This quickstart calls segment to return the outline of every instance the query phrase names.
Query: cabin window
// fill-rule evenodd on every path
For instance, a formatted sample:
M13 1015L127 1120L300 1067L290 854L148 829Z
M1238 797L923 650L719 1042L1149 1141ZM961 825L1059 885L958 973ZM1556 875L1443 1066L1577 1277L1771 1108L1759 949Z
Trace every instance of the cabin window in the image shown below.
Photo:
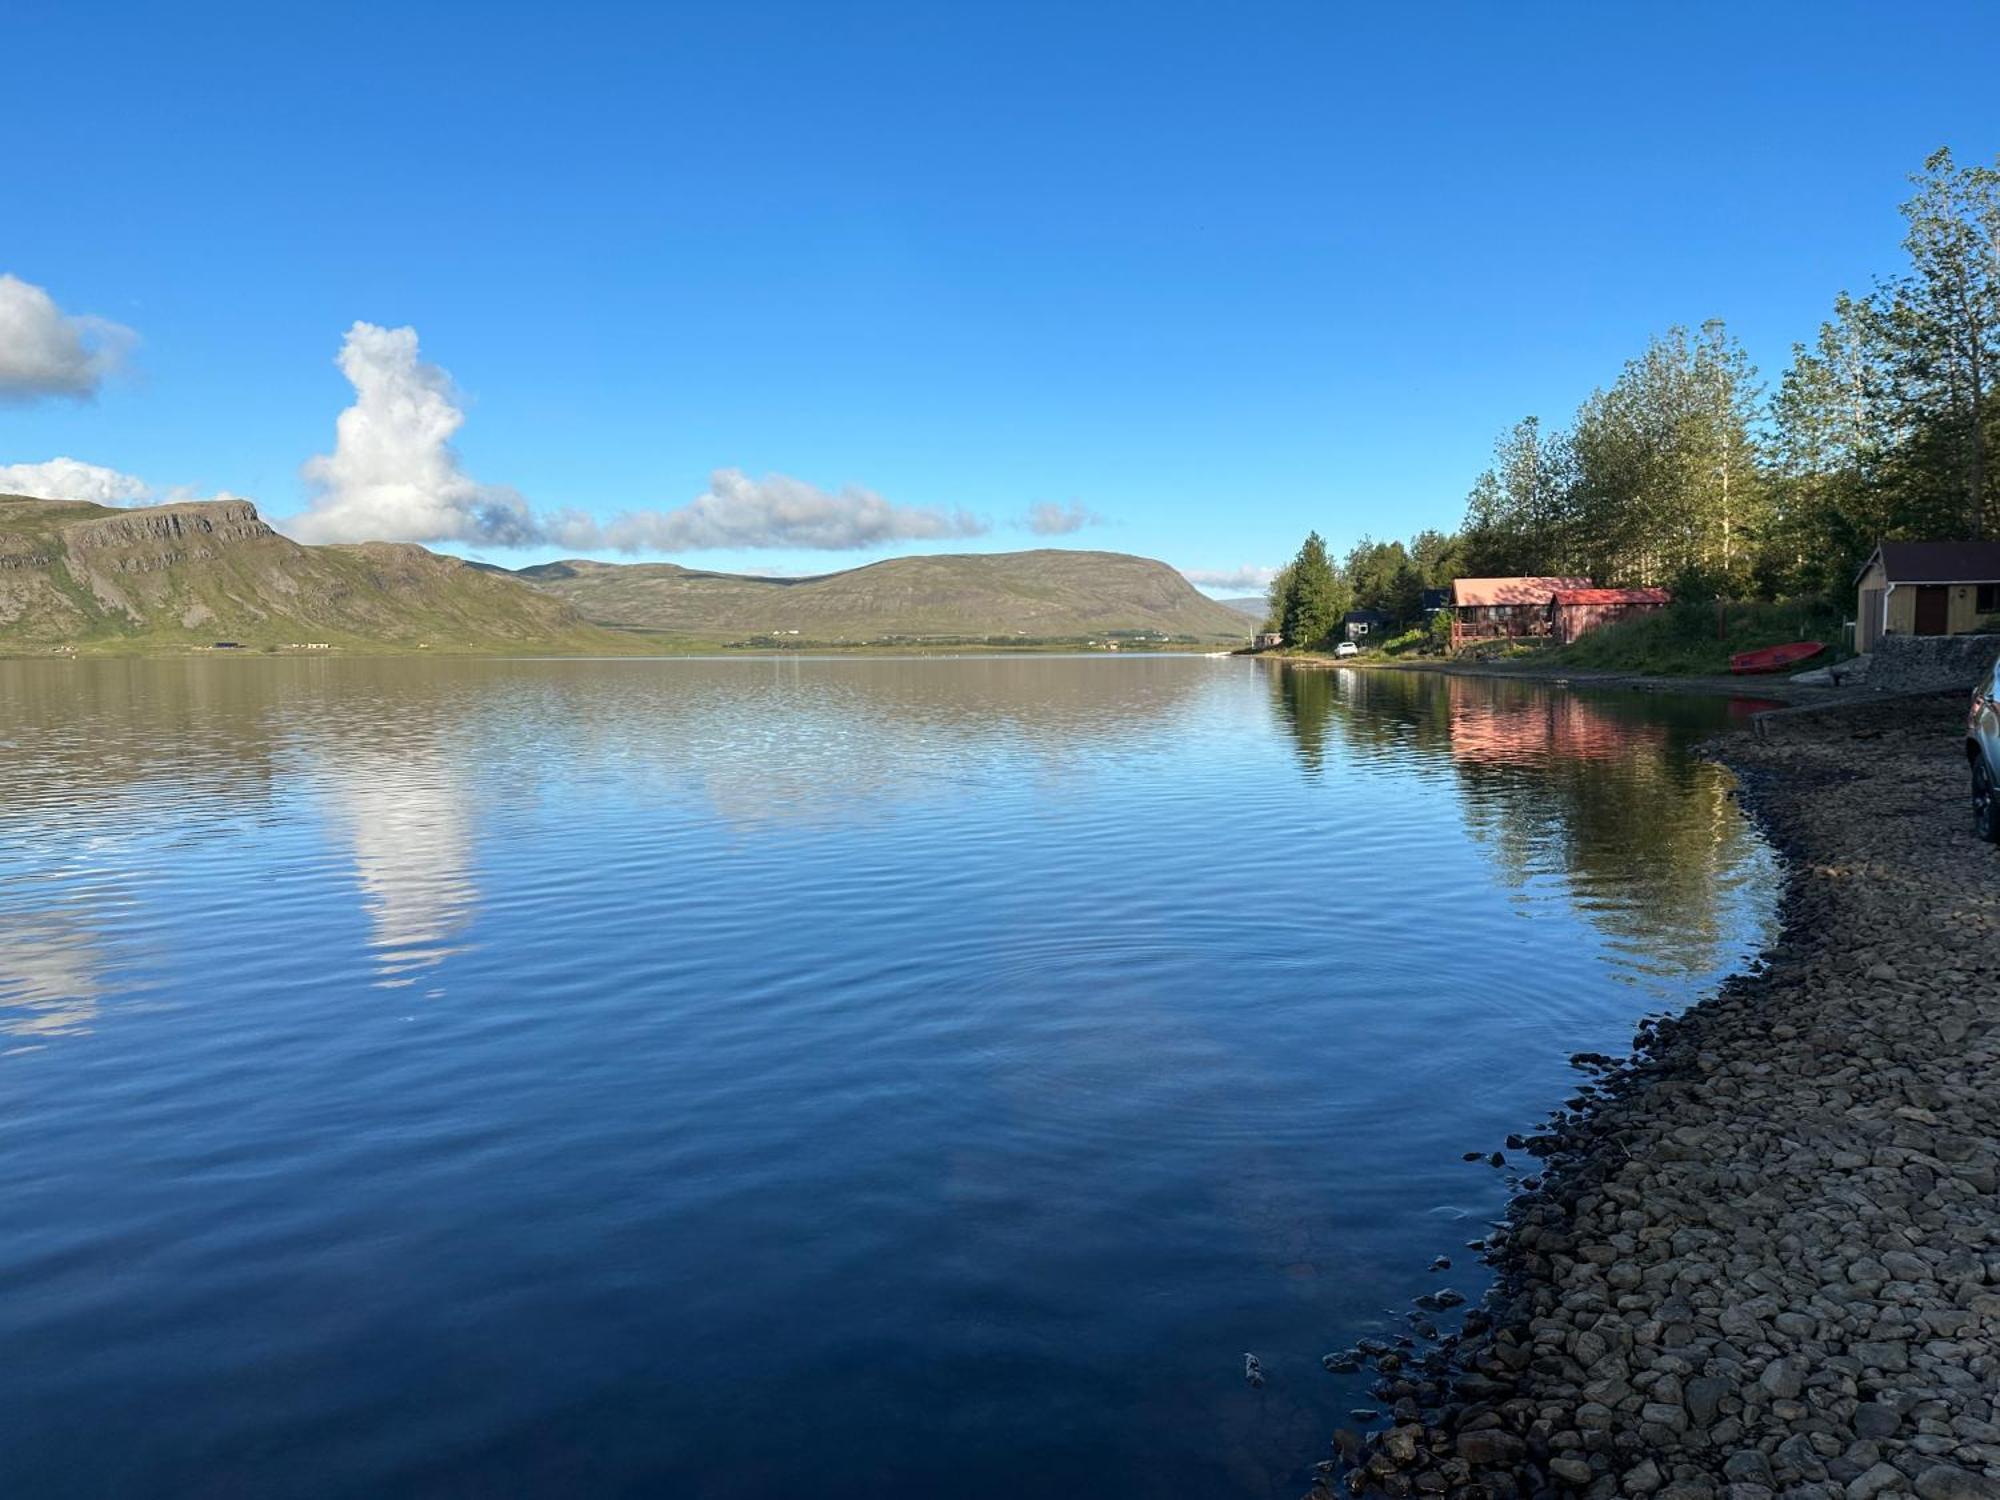
M2000 613L2000 583L1980 584L1977 589L1977 609L1980 614Z

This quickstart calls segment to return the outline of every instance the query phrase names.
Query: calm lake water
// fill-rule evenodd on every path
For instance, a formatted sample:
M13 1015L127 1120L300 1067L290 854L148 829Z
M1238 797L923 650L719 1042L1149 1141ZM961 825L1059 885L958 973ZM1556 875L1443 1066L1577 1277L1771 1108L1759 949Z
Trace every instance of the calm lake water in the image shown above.
M1726 722L1726 703L1180 657L560 662L264 660L0 664L0 1493L78 1496L992 1496L1295 1496L1363 1385L1318 1363L1441 1284L1482 1289L1471 1240L1505 1203L1505 1175L1459 1158L1537 1120L1571 1091L1570 1051L1624 1049L1637 1016L1688 1002L1755 949L1772 908L1773 865L1691 745ZM1269 1383L1245 1386L1243 1352L1259 1354Z

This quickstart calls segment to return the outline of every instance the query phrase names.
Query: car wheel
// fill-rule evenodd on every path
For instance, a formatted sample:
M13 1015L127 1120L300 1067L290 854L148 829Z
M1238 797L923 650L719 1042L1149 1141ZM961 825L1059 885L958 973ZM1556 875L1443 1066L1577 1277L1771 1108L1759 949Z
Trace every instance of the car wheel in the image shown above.
M2000 795L1996 795L1993 775L1982 757L1974 761L1972 769L1974 820L1976 834L1982 839L1993 842L2000 842Z

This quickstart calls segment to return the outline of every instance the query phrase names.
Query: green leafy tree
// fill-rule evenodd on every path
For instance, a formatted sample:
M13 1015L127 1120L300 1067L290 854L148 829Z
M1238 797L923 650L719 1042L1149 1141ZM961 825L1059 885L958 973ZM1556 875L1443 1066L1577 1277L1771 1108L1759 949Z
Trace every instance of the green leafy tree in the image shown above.
M1911 180L1918 191L1901 207L1908 227L1903 244L1910 261L1909 273L1884 290L1882 328L1888 340L1895 395L1911 437L1923 441L1912 453L1957 495L1958 531L1964 535L1979 537L2000 517L1993 463L1996 385L2000 385L2000 170L1986 166L1958 167L1948 149L1940 149Z
M1898 530L1897 508L1883 481L1885 456L1896 448L1893 420L1885 405L1885 346L1876 307L1843 292L1836 299L1833 318L1822 325L1814 345L1797 344L1773 400L1765 457L1772 502L1766 543L1758 568L1762 593L1827 595L1842 592L1875 542Z
M1478 478L1468 499L1461 546L1462 576L1507 576L1562 572L1570 561L1572 525L1570 511L1572 452L1567 434L1545 432L1537 416L1526 416L1496 442L1494 464Z
M1470 576L1462 569L1463 543L1459 534L1427 529L1418 533L1409 544L1408 552L1412 563L1419 575L1421 589L1447 588L1457 576Z
M1352 608L1380 610L1399 623L1415 617L1421 610L1422 577L1401 541L1376 542L1365 536L1351 548L1345 561L1344 573L1352 595Z
M1287 603L1292 592L1293 565L1288 563L1276 571L1267 588L1266 600L1267 606L1263 629L1268 632L1283 632Z
M1566 510L1567 530L1575 542L1558 560L1607 581L1658 583L1698 574L1746 588L1767 517L1768 496L1754 433L1762 418L1762 390L1746 357L1718 320L1694 333L1677 326L1652 340L1609 389L1594 393L1579 413L1571 442L1574 465Z

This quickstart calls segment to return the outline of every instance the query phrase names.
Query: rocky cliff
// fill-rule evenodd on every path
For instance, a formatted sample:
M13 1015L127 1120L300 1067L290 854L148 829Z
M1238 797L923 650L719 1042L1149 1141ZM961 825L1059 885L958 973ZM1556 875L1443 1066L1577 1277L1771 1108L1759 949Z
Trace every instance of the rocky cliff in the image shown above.
M620 644L618 638L588 625L565 603L512 578L406 544L305 547L272 530L248 501L193 502L121 511L86 503L0 495L0 647L200 645L226 640L242 645L419 646L442 649L583 649Z

